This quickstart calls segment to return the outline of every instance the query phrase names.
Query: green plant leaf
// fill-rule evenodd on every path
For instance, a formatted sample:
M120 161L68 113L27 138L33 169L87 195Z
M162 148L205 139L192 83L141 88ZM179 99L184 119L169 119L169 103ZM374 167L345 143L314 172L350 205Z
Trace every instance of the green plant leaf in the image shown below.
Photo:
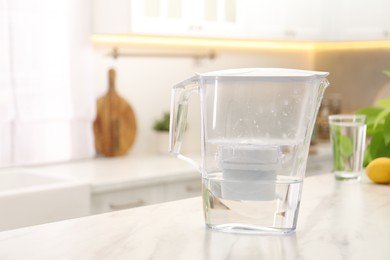
M370 145L370 154L372 159L378 158L381 157L390 157L390 144L388 144L386 145L383 132L378 132L372 137Z
M381 157L390 157L390 98L386 99L383 99L376 102L376 107L369 107L363 108L357 111L356 114L361 114L366 115L366 126L367 124L366 134L371 137L365 151L363 164L365 168L373 159ZM383 71L386 75L390 76L390 70Z
M374 126L375 125L369 126L372 128L370 133L369 136L373 136L374 134L378 132L382 132L383 134L384 128L384 124L382 124L378 125L375 129ZM368 131L365 132L368 134ZM367 127L368 129L368 126Z
M371 124L374 125L375 121L378 116L384 109L380 107L368 107L360 109L354 113L360 115L365 115L366 117L366 123L367 125Z
M156 120L153 126L153 129L157 131L169 131L170 123L170 116L169 112L165 112L162 117L158 120Z
M385 75L390 76L390 70L384 70L382 71Z
M382 99L375 102L375 105L386 108L390 108L390 98L386 98L388 99Z
M372 137L370 144L370 154L371 158L376 158L377 153L377 149L380 147L381 143L384 143L383 133L381 132L376 132Z
M352 141L349 137L342 134L341 131L341 127L339 126L333 126L333 130L331 133L332 137L333 153L333 161L334 165L333 166L334 170L345 170L345 163L352 154L353 152L353 145Z
M360 110L356 111L356 114L361 115L365 115L366 117L366 122L367 128L366 132L368 136L371 136L375 134L379 129L380 132L382 128L383 130L383 125L379 124L380 125L375 125L375 122L378 117L385 109L380 107L365 107L367 108L358 109Z
M376 118L374 124L374 129L376 129L379 124L383 124L384 119L390 114L390 109L385 109L379 113Z
M371 135L375 134L374 125L372 124L368 125L367 123L366 132L367 136L373 136Z
M390 143L390 116L387 116L385 119L384 123L383 132L384 140L386 145L389 145Z
M332 148L333 152L333 169L336 170L342 170L344 164L340 155L339 142L339 137L341 133L340 127L338 126L334 126L333 131L331 131Z
M339 141L340 155L343 157L348 157L352 155L353 151L353 145L352 140L348 137L344 135L340 135L339 137Z
M335 156L334 158L335 162L334 169L338 171L340 171L345 170L343 158L340 156Z
M338 143L333 143L333 169L336 170L343 170L344 168L344 164L343 157L342 157L340 152L339 145Z
M364 156L363 163L363 167L367 167L367 166L373 159L371 155L371 145L368 145L365 151Z

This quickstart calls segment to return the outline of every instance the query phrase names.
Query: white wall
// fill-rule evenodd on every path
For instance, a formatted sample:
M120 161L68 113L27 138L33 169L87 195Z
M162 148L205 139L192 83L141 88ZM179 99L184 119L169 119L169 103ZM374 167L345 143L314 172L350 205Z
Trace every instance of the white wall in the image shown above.
M360 108L373 105L379 92L386 86L390 89L390 78L381 71L390 69L390 48L377 48L379 49L359 50L349 50L317 51L316 54L314 69L318 70L329 71L330 74L328 78L331 84L325 94L336 93L340 95L342 102L341 106L344 113L352 113ZM390 97L388 94L379 98L380 99Z
M215 59L211 60L201 60L198 65L194 59L190 58L150 57L120 57L115 60L112 57L105 55L110 51L106 50L98 50L96 81L98 85L96 89L99 96L104 94L107 90L108 85L107 80L107 71L111 66L117 69L117 89L121 96L127 100L135 111L138 122L138 131L135 143L130 152L132 154L150 154L156 152L155 140L156 136L151 128L155 119L161 116L164 111L168 111L170 107L170 99L171 89L173 85L194 75L195 72L202 72L232 68L247 67L282 67L300 69L312 69L313 65L313 60L312 53L305 51L271 51L244 53L218 53ZM198 152L199 147L199 104L197 104L197 97L192 97L189 112L189 126L187 134L187 146L183 147L188 153Z
M0 151L0 167L7 166L49 163L94 157L95 153L91 123L95 116L94 89L89 87L95 85L93 81L93 58L95 54L90 38L92 31L91 6L91 0L59 0L55 1L45 0L0 0Z

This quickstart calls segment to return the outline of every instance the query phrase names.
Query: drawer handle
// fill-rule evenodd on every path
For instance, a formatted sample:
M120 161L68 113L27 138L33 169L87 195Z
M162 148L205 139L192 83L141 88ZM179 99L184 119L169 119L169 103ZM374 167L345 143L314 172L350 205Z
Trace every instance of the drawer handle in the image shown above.
M201 187L197 186L186 186L186 191L189 192L199 192L201 191Z
M145 202L143 200L139 199L139 200L131 202L121 204L111 203L109 205L110 209L113 210L120 210L127 209L131 208L138 207L145 205Z

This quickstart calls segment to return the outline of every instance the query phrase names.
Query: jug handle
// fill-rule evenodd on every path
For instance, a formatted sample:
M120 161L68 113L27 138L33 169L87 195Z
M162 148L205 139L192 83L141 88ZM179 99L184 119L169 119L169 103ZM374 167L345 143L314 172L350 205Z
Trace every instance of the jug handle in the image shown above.
M180 153L182 143L184 134L186 129L187 122L188 104L189 97L194 93L199 93L198 75L193 77L174 86L171 93L171 105L170 122L169 145L169 149L171 154L178 158L187 162L194 167L197 171L201 173L201 169L199 165L192 159Z

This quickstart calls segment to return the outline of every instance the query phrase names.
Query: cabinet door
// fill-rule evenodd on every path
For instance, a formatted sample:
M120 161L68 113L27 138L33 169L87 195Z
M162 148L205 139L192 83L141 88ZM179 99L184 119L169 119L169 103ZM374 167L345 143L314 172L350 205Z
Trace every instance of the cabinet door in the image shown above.
M326 0L200 0L196 1L190 0L93 0L94 16L94 33L163 35L230 38L274 39L281 40L291 39L302 40L329 40L333 41L342 40L390 40L390 0L384 0Z
M192 18L189 22L189 35L212 37L219 37L224 38L245 36L243 19L245 15L244 11L246 0L241 1L233 0L210 0L196 1L186 0L186 12L187 16Z
M371 40L390 39L390 1L386 0L373 0L369 1L365 0L344 0L338 2L340 8L339 13L339 40Z
M201 0L197 1L189 0L94 0L94 33L129 34L161 35L184 36L226 37L243 36L242 18L243 12L239 13L238 0ZM241 9L246 5L241 5Z
M247 0L245 10L245 29L249 38L260 39L284 39L286 36L286 19L287 11L286 0L264 0L260 1L256 0Z
M129 32L130 18L130 0L93 0L93 6L92 4L93 12L93 32L99 34L125 34Z
M162 35L187 36L195 36L228 37L239 34L242 32L237 14L237 0L203 0L199 1L187 0L148 0L138 1L132 0L131 23L131 30L133 33Z
M170 201L188 198L200 196L202 195L202 183L201 178L200 176L196 176L196 178L189 180L174 182L167 184L165 184L164 189L164 197L166 201Z
M328 16L333 16L333 13L327 11L329 6L328 1L320 0L295 0L293 1L287 1L286 24L285 39L312 40L326 40L326 35L330 35L328 27L333 20Z
M146 186L137 188L131 188L123 190L114 191L106 193L93 194L91 200L91 213L96 214L118 210L120 210L143 206L158 203L165 201L164 196L163 198L164 190L163 185L154 185L150 186Z
M116 190L104 193L100 193L92 194L91 199L91 214L96 214L118 210L126 209L164 202L188 198L192 197L201 196L201 179L198 173L194 173L192 177L188 179L173 181L165 183L152 184L138 187L131 187L121 190Z
M160 35L181 35L187 33L188 27L188 16L185 15L185 1L183 0L127 0L131 2L130 33Z

